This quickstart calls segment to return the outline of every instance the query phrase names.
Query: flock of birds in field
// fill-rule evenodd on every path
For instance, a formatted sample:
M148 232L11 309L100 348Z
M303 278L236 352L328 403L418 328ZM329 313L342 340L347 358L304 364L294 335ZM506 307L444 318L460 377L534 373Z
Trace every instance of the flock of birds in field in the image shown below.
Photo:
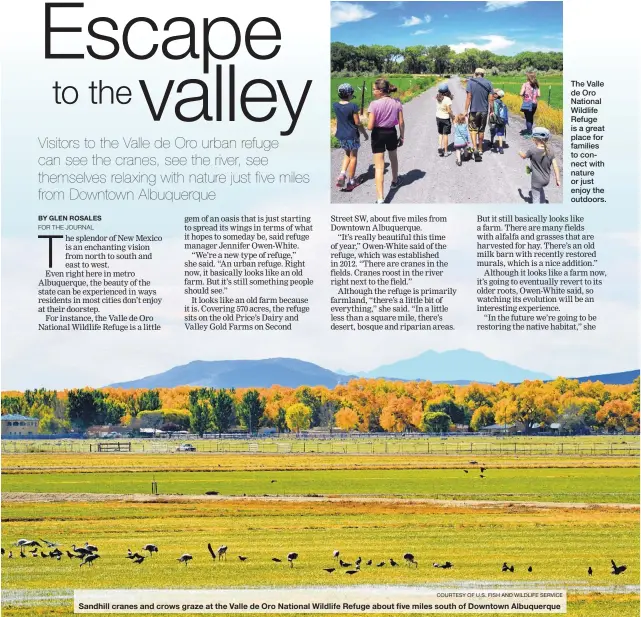
M80 559L80 568L84 565L92 566L95 561L100 558L97 546L87 542L82 546L71 545L71 550L61 551L58 544L41 538L42 544L36 540L20 539L15 542L14 546L19 548L19 557L26 558L28 552L32 557L51 558L60 561L65 553L69 559ZM348 575L355 575L361 571L361 566L373 566L380 568L386 566L397 567L401 564L392 558L375 563L371 558L364 562L360 555L353 563L344 561L339 550L334 550L333 558L338 567L321 568L330 575L338 570ZM139 565L159 551L158 546L148 543L139 550L147 555L137 552L133 552L129 549L124 557ZM222 545L216 549L208 542L207 549L214 561L227 561L228 545ZM403 556L403 561L406 566L418 568L418 562L412 553L407 552ZM618 565L611 559L611 574L618 576L627 570L627 565ZM295 552L288 552L286 559L292 569L300 554ZM184 553L175 560L186 565L193 560L193 555L189 553ZM443 563L432 563L433 568L452 569L455 565L448 560ZM516 571L514 564L503 563L500 570L504 573ZM283 563L284 559L272 556L271 561L275 563ZM238 555L239 562L246 562L250 557L243 555ZM593 576L593 568L589 566L586 571L589 576ZM14 558L13 551L9 549L7 557ZM533 572L533 568L530 564L527 569L528 574ZM5 548L0 548L3 557L6 553ZM43 544L48 548L48 553L43 550Z

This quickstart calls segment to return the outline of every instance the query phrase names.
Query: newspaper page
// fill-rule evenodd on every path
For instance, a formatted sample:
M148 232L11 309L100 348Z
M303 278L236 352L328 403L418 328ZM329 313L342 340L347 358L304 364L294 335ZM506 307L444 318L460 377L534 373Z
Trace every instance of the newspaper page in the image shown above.
M0 104L2 225L1 544L2 613L8 617L65 617L78 614L475 615L567 614L573 617L639 616L639 28L633 5L619 0L382 0L240 0L231 4L201 0L8 0L2 4Z

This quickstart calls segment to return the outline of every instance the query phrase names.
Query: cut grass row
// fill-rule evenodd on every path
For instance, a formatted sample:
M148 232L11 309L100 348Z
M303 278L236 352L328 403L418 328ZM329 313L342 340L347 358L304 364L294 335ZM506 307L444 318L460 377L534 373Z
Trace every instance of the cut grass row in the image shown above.
M229 454L174 453L170 454L138 453L50 454L3 454L2 475L18 473L65 472L69 473L171 471L270 471L304 470L449 469L473 468L469 461L477 459L477 465L503 469L578 468L639 468L639 457L587 457L568 455L551 457L535 456L511 456L493 457L484 455L477 457L450 455L446 456L400 455L370 455L340 454L328 455L306 454Z
M303 471L124 472L8 474L3 476L2 488L4 492L128 494L149 493L152 480L156 480L160 494L202 495L209 491L216 491L223 496L263 495L295 496L300 495L362 495L406 498L415 497L446 499L502 500L583 503L639 503L639 470L635 468L603 468L598 470L581 468L505 469L489 468L482 476L477 468L466 473L461 469L439 469L313 470Z
M475 581L549 582L550 587L638 584L639 533L637 512L611 510L553 510L492 508L480 510L412 504L317 503L253 504L240 501L219 503L138 504L114 502L98 503L10 503L3 506L2 546L6 547L20 537L45 537L66 544L97 543L102 557L92 568L78 568L78 560L4 559L1 580L4 589L147 588L192 588L380 584L421 584ZM365 568L352 578L341 573L327 574L321 568L335 566L331 552L337 548L349 562L360 555L365 559L402 561L402 553L412 551L419 563L418 569L402 567ZM627 615L639 596L587 596L571 601L570 615ZM138 566L125 559L126 549L139 550L146 541L159 545L159 553ZM227 563L214 563L206 550L207 543L229 545ZM272 557L283 558L290 550L300 553L294 568L271 562ZM628 564L628 571L616 580L610 573L609 559ZM186 568L174 560L185 551L195 558ZM451 571L431 568L432 561L453 561ZM516 572L506 575L499 570L504 560L516 565ZM40 614L13 607L14 615ZM587 576L587 565L592 565L594 576ZM238 554L250 558L241 564ZM601 612L591 612L596 605Z

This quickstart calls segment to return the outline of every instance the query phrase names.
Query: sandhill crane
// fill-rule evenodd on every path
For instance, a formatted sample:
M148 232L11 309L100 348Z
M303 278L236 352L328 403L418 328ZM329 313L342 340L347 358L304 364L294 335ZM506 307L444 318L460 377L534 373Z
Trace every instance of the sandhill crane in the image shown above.
M592 566L589 566L587 572L589 576L592 576L593 575L593 571L591 567Z
M334 559L338 559L340 555L340 551L339 550L335 550L333 553L333 557Z
M323 570L331 574L332 573L337 569L333 568L324 568Z
M219 561L222 557L224 557L226 561L226 556L228 547L226 545L222 545L218 548L217 552Z
M418 568L418 563L417 563L413 554L409 553L404 553L403 558L408 566L413 565Z
M376 566L376 567L380 567L378 568L385 566L386 561L381 561L383 562L379 562Z
M190 554L184 553L186 554L181 555L181 557L177 558L177 561L181 562L187 565L189 561L193 559L193 556Z
M92 545L87 542L85 542L85 549L90 551L93 553L98 552L98 547L94 545Z
M391 566L394 567L398 566L398 563L393 560L393 558L390 558L389 561Z
M281 559L277 558L271 558L272 561L276 563L281 563L282 561Z
M99 558L100 558L100 555L93 553L89 553L91 554L86 555L80 565L80 566L88 564L88 565L92 566L94 561Z
M54 548L58 546L59 546L59 544L54 542L49 541L45 539L40 538L41 541L46 544L48 548Z
M158 553L158 548L156 545L152 544L147 544L143 546L141 550L150 552L149 553L150 558L153 552Z
M241 562L243 562L247 560L248 558L247 556L243 556L239 555L238 557Z
M612 569L611 573L618 576L627 570L627 565L617 566L613 559L612 561L611 559Z
M217 558L216 552L214 550L210 542L207 545L208 550L211 555L213 560L215 561Z
M359 570L347 570L346 569L345 574L350 575L356 574Z
M78 547L77 548L75 544L72 544L72 550L80 555L85 556L89 555L93 553L94 552L85 547Z
M294 561L298 558L298 553L294 552L290 552L287 556L287 559L290 564L290 568L291 566L293 569L293 565Z
M140 564L144 561L145 557L141 555L139 555L131 560L133 561L131 562L138 564Z
M22 548L27 547L37 547L41 548L41 544L38 542L34 540L22 539L20 539L16 541L15 546L18 547Z

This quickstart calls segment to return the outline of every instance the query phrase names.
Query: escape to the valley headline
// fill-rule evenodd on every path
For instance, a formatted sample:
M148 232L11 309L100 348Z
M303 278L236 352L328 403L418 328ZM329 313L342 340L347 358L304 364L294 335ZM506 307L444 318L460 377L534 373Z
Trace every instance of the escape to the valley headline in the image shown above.
M138 590L134 589L102 590L76 590L74 594L75 613L205 613L212 614L275 613L282 614L291 613L416 614L496 613L511 614L564 614L568 608L565 590L447 589L435 590L424 587L389 587L381 586L343 587L314 587L287 589L244 589Z
M103 62L123 55L139 62L161 56L172 61L197 61L205 76L214 71L213 85L201 79L169 80L164 88L159 91L141 78L138 84L153 121L159 121L166 115L168 103L172 100L174 117L183 122L210 121L236 121L237 105L243 117L252 122L267 122L277 114L278 108L284 103L288 116L284 125L279 127L281 136L288 136L294 132L313 82L308 78L300 91L294 93L280 78L273 82L260 78L249 79L239 88L236 77L236 65L220 63L236 59L243 49L252 60L267 61L274 58L281 52L282 29L275 20L266 16L258 16L242 27L233 19L225 16L205 17L198 23L189 18L180 16L173 17L160 24L149 16L136 16L121 24L109 16L89 16L84 2L47 2L44 6L44 59L79 61L89 57ZM135 94L128 85L106 83L99 79L86 84L91 105L128 105ZM80 99L80 87L55 80L52 85L55 105L75 105ZM83 44L82 35L85 31L92 41ZM143 31L146 41L151 36L152 43L141 41ZM76 24L86 22L86 28Z

